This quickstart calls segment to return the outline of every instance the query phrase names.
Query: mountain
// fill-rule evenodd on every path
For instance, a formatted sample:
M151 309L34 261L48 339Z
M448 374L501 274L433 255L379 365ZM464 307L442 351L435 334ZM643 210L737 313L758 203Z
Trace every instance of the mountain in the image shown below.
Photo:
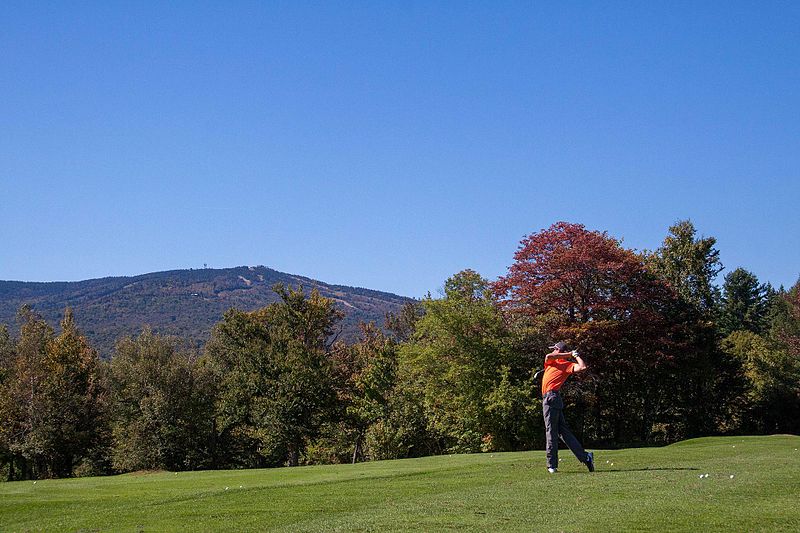
M372 321L382 326L386 313L398 311L408 298L389 293L360 288L329 284L308 278L280 272L263 266L251 267L244 266L225 269L195 269L158 272L132 277L113 277L74 282L32 282L0 281L0 324L7 324L13 332L17 330L16 313L23 304L29 304L54 326L58 325L66 306L73 308L78 326L105 359L111 356L115 342L122 337L139 333L144 325L150 325L155 332L177 335L201 344L208 339L212 326L220 320L224 312L233 307L244 310L255 310L278 300L272 289L273 284L281 282L294 287L301 286L308 294L314 287L325 297L332 298L344 313L340 338L351 341L358 336L358 323Z

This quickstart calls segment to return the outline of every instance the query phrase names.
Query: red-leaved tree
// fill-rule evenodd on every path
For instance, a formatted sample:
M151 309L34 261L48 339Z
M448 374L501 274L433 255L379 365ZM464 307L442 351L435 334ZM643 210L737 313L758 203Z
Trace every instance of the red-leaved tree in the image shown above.
M674 292L664 283L648 272L640 256L603 232L587 230L583 225L559 222L549 228L524 238L506 275L500 278L493 287L501 306L511 320L526 327L535 338L563 339L583 352L590 369L585 375L576 377L567 389L571 398L580 405L571 415L577 421L576 428L588 441L617 443L675 439L683 436L685 432L680 426L680 406L675 403L676 391L682 385L675 370L681 362L689 335L682 326L686 321L679 319ZM534 348L545 350L544 344Z
M646 273L640 259L632 252L623 248L618 241L611 238L604 232L589 231L583 225L558 222L548 229L523 238L507 276L502 277L493 285L504 307L512 312L536 316L555 312L568 324L583 323L600 319L623 319L642 298L650 295L654 287Z

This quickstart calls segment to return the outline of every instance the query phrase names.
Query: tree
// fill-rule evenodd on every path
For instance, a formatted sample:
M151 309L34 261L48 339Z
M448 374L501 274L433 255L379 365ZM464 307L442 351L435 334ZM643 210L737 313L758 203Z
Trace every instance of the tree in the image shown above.
M16 347L10 337L7 326L3 324L0 327L0 420L7 420L7 416L13 410L7 404L10 400L7 393L7 385L13 377L12 373L16 357ZM13 479L13 472L12 455L9 448L10 444L7 439L11 436L4 429L5 423L0 426L0 467L4 467L8 464L9 470L8 479Z
M800 359L798 352L793 352L784 345L747 330L738 330L730 334L722 343L723 349L735 357L740 362L746 382L745 394L739 403L740 409L736 411L738 429L748 432L767 433L796 433L800 428Z
M0 428L0 447L9 462L9 478L67 477L74 474L80 464L83 473L103 473L105 424L104 393L97 354L78 331L74 322L72 311L68 308L61 324L62 332L56 337L52 328L29 307L25 306L19 312L20 336L15 348L11 342L6 330L0 332L0 416L4 422Z
M373 323L360 323L361 337L355 344L336 343L331 351L333 387L336 393L336 400L328 420L324 423L319 436L307 450L307 462L354 462L373 457L373 427L384 422L389 414L389 399L396 384L397 344Z
M0 401L0 418L4 421L0 428L0 440L4 442L11 457L9 472L9 479L33 479L50 475L46 459L48 437L49 432L47 396L45 388L47 347L54 335L52 328L28 306L23 306L18 313L17 317L20 324L20 336L16 347L14 360L9 366L2 390Z
M212 382L203 362L178 338L158 335L146 327L139 336L125 338L118 342L111 364L113 463L115 469L125 471L148 469L186 470L211 466L212 420L214 391Z
M385 321L385 329L389 331L396 342L401 343L406 342L413 334L418 320L424 313L424 306L418 301L411 301L403 304L403 305L398 313L387 313Z
M14 344L10 336L7 326L4 324L0 324L0 387L10 373L16 356Z
M582 225L559 222L547 229L524 238L514 256L515 262L509 268L508 275L502 277L492 286L505 310L512 314L540 317L551 314L561 322L584 323L595 320L609 320L625 317L630 305L642 297L641 292L649 288L645 282L647 277L638 258L605 233L589 231Z
M692 434L707 434L728 429L728 422L737 406L736 398L742 393L743 384L740 365L719 346L719 334L716 323L719 316L720 291L714 283L716 277L723 269L716 246L716 239L709 237L696 238L696 229L690 221L686 220L677 223L669 228L669 234L656 252L646 256L648 267L676 291L684 308L682 312L689 342L686 348L693 363L686 368L695 378L682 392L689 394L681 400L688 405L698 406L685 414L689 427L694 428Z
M748 331L760 335L764 334L769 324L769 316L770 302L774 292L770 286L765 284L760 284L755 274L739 267L725 276L721 303L719 325L720 332L724 337L736 331Z
M334 353L337 399L344 412L342 414L346 428L350 430L353 445L352 462L365 458L364 448L370 426L381 420L385 419L388 413L388 397L395 383L397 360L397 347L374 323L362 324L360 326L361 332L361 340L352 346L341 346Z
M771 311L769 336L789 352L800 358L800 280L788 291L777 293L771 301L773 305Z
M49 430L46 435L46 444L49 467L54 476L63 477L72 475L76 467L82 463L82 474L94 474L105 473L108 467L105 457L108 435L106 428L106 391L101 378L99 355L77 330L72 310L67 307L61 325L62 332L49 344L46 357L47 373L45 388Z
M649 442L657 439L674 440L699 431L702 420L689 392L691 385L680 376L698 365L697 352L691 347L695 341L694 320L681 305L676 293L646 268L643 259L603 232L587 230L583 225L561 222L523 239L506 276L501 277L492 287L511 323L536 342L526 342L529 349L544 350L546 340L563 339L584 351L590 370L575 378L568 389L567 400L581 407L573 411L576 432L589 442Z
M402 382L407 383L409 393L418 393L427 421L427 429L441 444L443 451L478 451L482 449L511 449L520 445L519 438L526 434L522 427L531 422L529 418L518 419L514 427L509 427L507 418L496 417L502 401L517 401L520 396L510 393L509 388L524 388L518 373L510 374L508 369L520 366L513 359L510 334L494 301L487 281L474 271L464 270L445 281L443 299L423 299L425 314L418 320L413 338L400 349ZM494 404L495 412L489 406Z
M279 284L274 287L281 300L260 310L249 313L236 310L229 311L214 329L206 351L216 369L221 389L216 411L217 431L221 442L230 443L235 454L226 458L231 462L265 466L285 463L291 466L297 465L309 440L315 437L330 411L334 398L328 340L343 314L335 309L333 300L322 297L315 289L307 298L301 288L294 290Z
M740 431L760 433L765 432L765 420L761 411L769 402L769 389L775 374L775 364L776 359L770 352L768 341L752 331L742 330L736 330L730 334L723 340L721 345L723 350L737 359L741 367L741 371L746 383L745 393L739 398L738 407L732 414L731 426Z
M764 404L761 413L765 420L765 432L800 433L800 281L788 291L778 293L773 300L771 326L767 335L767 351L761 358L766 359L768 368L772 370L768 375L764 388L768 393L768 401Z
M696 308L705 317L713 316L719 297L719 292L714 283L717 274L722 271L723 267L719 259L719 252L715 247L716 239L712 237L703 237L696 239L696 229L690 220L684 220L678 222L669 228L669 234L665 239L661 247L648 257L648 265L658 276L667 281L674 290L687 302Z

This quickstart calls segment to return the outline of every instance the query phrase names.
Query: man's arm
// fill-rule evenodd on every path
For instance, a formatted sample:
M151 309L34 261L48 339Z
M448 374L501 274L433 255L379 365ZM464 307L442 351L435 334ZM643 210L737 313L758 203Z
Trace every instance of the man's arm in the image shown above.
M557 359L571 357L574 355L573 352L561 352L555 351L545 355L545 361L549 359Z
M550 353L545 356L545 364L549 359L566 358L574 358L577 366L572 370L575 372L579 372L587 369L588 368L584 361L579 355L577 351L567 352L559 352L555 351Z
M587 369L587 366L583 360L579 355L577 351L573 351L572 354L576 361L576 367L574 367L573 372L580 372Z

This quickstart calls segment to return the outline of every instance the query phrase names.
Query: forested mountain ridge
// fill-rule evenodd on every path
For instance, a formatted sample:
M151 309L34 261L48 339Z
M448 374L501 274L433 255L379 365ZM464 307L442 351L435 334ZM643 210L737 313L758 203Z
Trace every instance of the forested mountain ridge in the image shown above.
M302 286L308 294L315 288L325 297L334 299L338 308L345 312L340 338L355 339L359 321L373 321L382 326L386 313L398 311L408 298L389 293L361 288L329 284L306 277L281 272L262 266L253 267L243 266L223 269L195 269L158 272L131 277L111 277L75 282L34 282L0 281L0 324L6 324L16 331L16 314L21 305L27 304L56 327L67 306L73 308L77 324L105 359L109 357L117 340L127 335L137 334L147 324L159 333L177 335L200 344L206 340L213 325L221 319L224 312L233 307L245 310L261 308L279 299L272 289L277 282L295 287Z

